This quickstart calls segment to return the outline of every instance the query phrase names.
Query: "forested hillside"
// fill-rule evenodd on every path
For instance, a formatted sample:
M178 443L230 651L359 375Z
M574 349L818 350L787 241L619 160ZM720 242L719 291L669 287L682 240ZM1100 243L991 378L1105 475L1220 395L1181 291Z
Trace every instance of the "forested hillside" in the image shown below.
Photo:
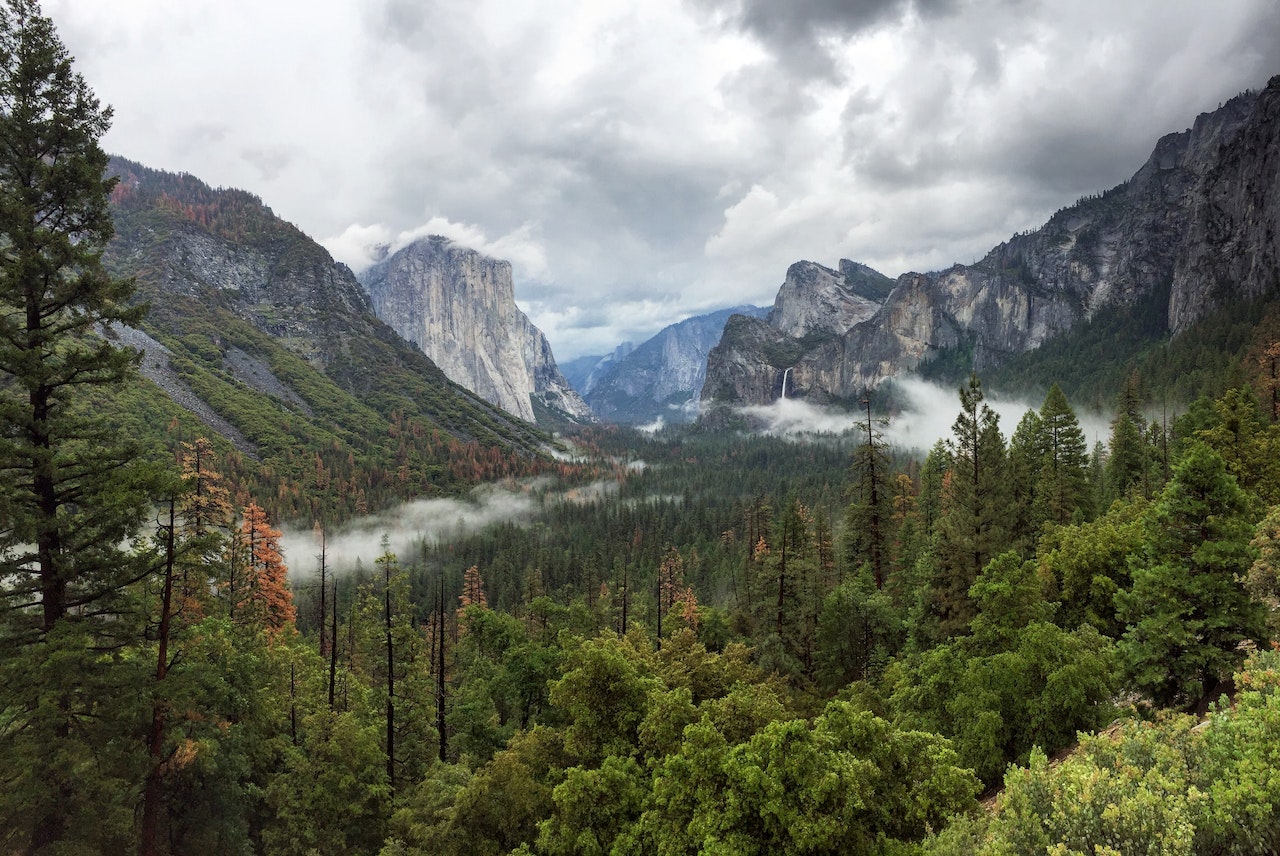
M130 426L133 437L176 454L178 442L207 435L227 460L225 468L241 504L255 498L278 520L340 520L414 496L454 493L485 479L547 471L546 435L499 411L449 380L419 351L377 320L351 271L333 261L324 249L244 191L213 189L191 176L160 172L114 157L105 172L120 179L110 195L116 233L103 258L110 273L136 279L136 299L149 307L141 327L150 337L125 339L149 352L142 371L157 384L131 387L113 404L113 420Z
M959 385L949 432L924 457L891 446L871 405L853 432L788 440L687 427L650 436L596 427L567 439L561 464L528 454L542 443L446 385L371 322L339 271L252 199L132 168L118 184L98 143L110 121L32 0L7 0L0 16L0 470L0 852L19 854L665 854L1274 853L1280 846L1280 653L1280 343L1269 324L1242 316L1222 321L1223 338L1205 337L1201 397L1165 417L1174 386L1127 363L1109 410L1108 439L1089 445L1069 396L1055 382L1015 426L1001 425L976 374ZM338 559L355 529L340 522L396 500L450 491L480 479L521 509L472 528L393 523L370 558ZM210 415L185 415L140 377L132 331L149 331L169 362L146 369L222 414L222 440L201 437ZM310 549L284 553L280 513L315 524Z

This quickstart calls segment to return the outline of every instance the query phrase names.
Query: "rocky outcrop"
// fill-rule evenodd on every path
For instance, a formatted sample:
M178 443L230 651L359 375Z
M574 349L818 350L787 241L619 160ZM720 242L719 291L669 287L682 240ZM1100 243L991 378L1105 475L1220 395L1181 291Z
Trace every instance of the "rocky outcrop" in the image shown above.
M1037 231L1012 237L974 265L899 277L875 314L847 328L813 296L836 293L826 274L809 272L807 290L789 274L766 327L734 319L709 359L703 398L732 403L762 404L779 397L782 374L788 374L789 393L821 401L849 399L885 378L912 369L946 351L962 350L979 371L1034 348L1086 318L1146 299L1167 309L1162 328L1175 335L1224 302L1261 295L1280 288L1277 237L1280 233L1280 80L1277 76L1262 93L1244 93L1212 113L1200 115L1191 129L1161 138L1145 165L1126 183L1060 211ZM846 290L872 300L884 278L864 266L841 262Z
M524 363L532 382L531 398L553 411L580 423L597 421L595 414L559 370L549 342L543 333L521 312L517 314L519 320L518 335L524 346Z
M626 424L647 424L661 418L667 421L685 422L697 417L699 399L706 375L707 355L721 337L726 321L732 316L757 318L767 313L760 307L742 306L693 317L669 326L636 348L616 352L589 377L585 398L597 414L605 420Z
M791 266L779 291L768 319L770 325L779 331L794 338L802 338L814 333L841 334L875 314L881 304L857 293L848 285L844 274L809 261L800 261Z
M561 375L545 337L516 306L510 262L490 258L438 235L418 240L362 272L360 280L369 293L375 313L406 339L416 344L450 378L496 406L527 421L535 422L534 399L578 422L593 419L589 408Z
M176 403L194 415L211 430L227 439L236 449L251 459L257 461L261 459L257 447L235 427L195 394L171 366L169 349L143 331L120 325L112 327L111 335L113 339L138 351L142 354L139 366L140 374L158 387Z
M735 316L727 320L721 340L708 354L706 376L701 398L706 402L766 403L782 396L785 376L788 395L810 393L818 387L821 361L830 360L842 336L881 311L883 298L893 289L894 281L862 264L842 259L838 271L807 260L792 264L766 318Z

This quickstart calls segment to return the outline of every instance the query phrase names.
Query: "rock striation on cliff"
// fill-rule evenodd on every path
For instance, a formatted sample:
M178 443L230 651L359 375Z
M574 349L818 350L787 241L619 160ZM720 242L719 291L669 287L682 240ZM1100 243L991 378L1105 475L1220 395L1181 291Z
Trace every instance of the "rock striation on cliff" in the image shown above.
M417 240L380 261L359 275L377 316L406 339L416 344L450 379L502 409L529 422L536 422L535 400L575 421L594 421L592 411L560 373L546 338L516 305L510 262L487 257L439 235Z
M1036 347L1084 319L1143 301L1160 308L1162 329L1175 335L1226 302L1255 297L1280 289L1280 75L1260 92L1243 93L1213 112L1200 115L1190 129L1162 137L1145 165L1127 182L1059 211L1040 229L1010 238L973 265L899 276L875 312L842 330L847 320L821 301L833 286L803 286L790 272L768 321L732 318L719 345L710 353L703 399L736 404L764 404L779 397L783 373L788 374L788 393L819 401L848 400L888 377L913 369L947 351L963 351L979 371ZM863 265L841 262L846 288L874 302L876 284L888 280Z

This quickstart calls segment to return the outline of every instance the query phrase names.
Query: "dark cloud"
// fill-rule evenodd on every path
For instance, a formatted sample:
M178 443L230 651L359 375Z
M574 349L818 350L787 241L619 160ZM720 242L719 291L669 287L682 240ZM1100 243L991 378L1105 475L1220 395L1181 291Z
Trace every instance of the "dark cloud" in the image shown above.
M971 261L1015 231L1036 227L1057 208L1122 181L1140 167L1158 138L1280 71L1280 4L1273 0L1125 0L655 0L639 4L602 4L584 0L442 2L438 0L183 0L107 4L44 0L94 88L117 112L108 147L157 167L189 171L217 185L244 187L354 263L371 243L394 243L436 230L514 264L517 298L564 358L638 339L695 310L772 300L789 264L803 257L831 265L844 255L893 274Z
M439 11L434 3L417 0L381 0L381 2L369 3L368 10L371 30L388 41L409 44L417 42L420 35L428 28L427 23L430 18Z
M768 49L783 67L800 76L830 78L835 77L835 65L826 41L832 39L841 39L887 22L898 20L910 9L925 18L951 13L958 0L785 0L688 0L693 7L711 15L717 20L750 34Z

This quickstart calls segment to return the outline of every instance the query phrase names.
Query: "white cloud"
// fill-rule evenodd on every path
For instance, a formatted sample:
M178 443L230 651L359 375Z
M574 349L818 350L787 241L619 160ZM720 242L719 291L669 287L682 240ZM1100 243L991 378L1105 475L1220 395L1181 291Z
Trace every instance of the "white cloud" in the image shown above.
M456 223L438 215L418 226L395 233L383 224L351 224L342 233L321 240L334 258L345 263L357 272L377 261L385 253L393 253L425 237L439 235L489 256L511 261L515 277L542 277L548 272L544 247L534 238L532 225L525 224L491 242L482 228L474 224Z
M875 428L890 446L923 454L939 440L947 441L953 437L952 429L960 410L958 387L947 387L905 374L892 379L894 398L900 410L885 422L877 415ZM795 438L817 435L839 435L851 432L858 443L865 439L865 414L834 407L816 405L802 399L780 398L766 405L742 407L738 411L753 421L762 433ZM1007 443L1026 412L1039 410L1044 402L1011 399L991 390L984 390L984 403L996 413L1001 432ZM1077 419L1091 448L1098 439L1105 443L1110 433L1109 415L1077 412Z
M696 310L772 299L789 263L805 258L833 266L841 256L863 261L890 275L973 260L1013 232L1035 227L1060 206L1120 182L1137 170L1159 137L1280 70L1280 8L1274 1L1084 0L1069 4L996 0L878 0L855 4L696 0L552 0L535 6L502 0L457 4L382 0L305 3L300 0L114 0L110 4L46 0L45 6L97 95L116 110L106 148L157 168L190 172L216 186L243 186L354 266L367 262L367 245L436 231L513 262L518 297L563 359L643 337Z
M412 551L423 542L430 544L475 533L500 523L530 524L547 502L586 503L615 492L619 489L616 481L606 480L561 491L546 493L547 482L534 480L518 483L490 484L475 489L464 499L443 498L411 501L379 514L353 520L337 530L325 533L326 564L337 574L353 570L359 562L369 569L387 549L405 563L413 560ZM281 539L281 546L292 576L296 579L312 577L317 571L320 543L314 531L285 529Z
M529 522L538 506L531 489L511 490L492 486L475 490L468 499L440 499L420 500L404 504L384 513L355 520L337 531L326 533L326 563L338 573L353 570L358 561L369 567L388 549L406 562L412 559L411 552L419 542L435 543L445 538L463 536L500 522ZM311 530L285 530L281 542L287 564L295 578L310 577L315 571L321 546Z

